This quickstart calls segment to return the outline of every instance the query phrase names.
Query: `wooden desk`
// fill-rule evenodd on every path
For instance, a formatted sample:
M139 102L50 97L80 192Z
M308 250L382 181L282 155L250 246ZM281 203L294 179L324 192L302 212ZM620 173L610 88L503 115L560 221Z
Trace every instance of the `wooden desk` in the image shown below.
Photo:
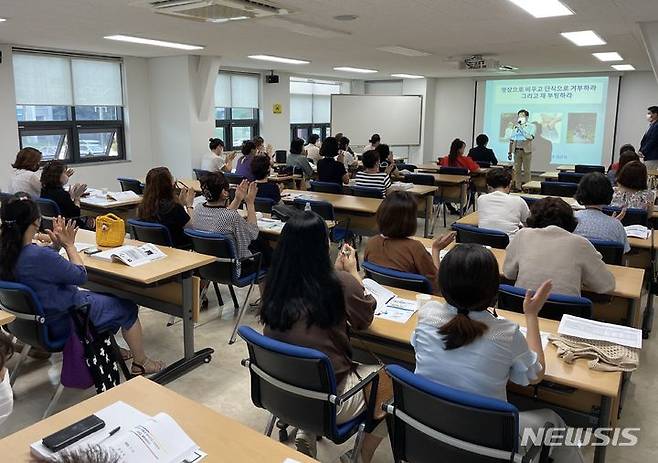
M541 174L540 173L540 177L542 180L549 181L557 181L559 176L559 172L557 171L549 171Z
M3 326L7 324L12 322L15 318L15 316L14 315L9 313L2 310L0 310L0 326Z
M522 185L522 190L529 192L540 192L541 190L541 181L529 181L531 182L527 182Z
M622 388L622 372L602 372L588 369L586 360L578 360L571 366L558 358L556 347L550 344L545 350L546 370L544 381L537 387L522 387L510 384L509 390L523 397L526 402L530 397L536 408L555 407L570 410L567 415L561 413L569 425L591 427L591 420L595 420L599 427L607 427L615 422ZM417 314L414 314L405 325L376 317L368 330L353 333L351 341L355 349L366 352L370 351L388 358L404 362L411 365L415 365L415 355L410 340L417 323ZM525 327L525 319L523 315L498 309L497 314ZM559 323L551 320L540 319L540 330L556 334ZM389 287L390 290L402 298L415 300L417 293L410 291ZM596 447L594 461L602 463L605 459L605 447ZM574 389L573 391L562 391L550 386L548 382ZM434 300L443 302L443 298L432 296Z
M575 165L560 165L558 166L557 166L556 170L561 172L574 171L575 171Z
M118 401L122 401L151 416L161 412L169 414L200 448L209 455L204 461L217 463L230 461L259 463L269 461L283 462L287 458L306 463L316 461L306 456L200 404L142 377L137 377L108 391L77 404L59 413L0 440L0 453L3 461L15 463L34 462L30 454L30 444L89 415Z
M108 293L129 299L142 306L150 307L154 310L182 318L183 322L183 358L172 364L153 378L163 384L176 378L205 362L209 361L213 350L208 348L195 352L194 343L194 320L198 317L200 280L192 275L194 270L215 261L215 257L163 246L157 246L168 256L156 262L137 267L130 267L121 263L109 262L81 253L84 264L87 269L89 278L85 287L91 290ZM75 241L83 243L95 243L95 233L84 230L80 230ZM140 241L126 240L126 244L141 245Z

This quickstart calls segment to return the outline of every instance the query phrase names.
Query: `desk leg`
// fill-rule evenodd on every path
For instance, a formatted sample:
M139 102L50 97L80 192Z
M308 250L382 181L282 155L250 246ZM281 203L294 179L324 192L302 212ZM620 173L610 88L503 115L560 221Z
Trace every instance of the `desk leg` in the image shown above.
M612 399L606 396L602 396L601 400L598 423L598 428L605 428L610 426L610 422L612 405ZM594 454L594 463L601 463L605 462L605 459L607 447L605 446L596 446Z
M183 329L183 339L184 357L170 365L159 373L150 378L160 384L165 384L172 381L203 364L211 362L211 357L214 352L213 348L205 348L195 352L194 345L193 298L194 300L192 277L192 272L182 275L182 297L183 305L182 309Z
M429 194L425 196L425 214L424 237L429 239L431 232L431 222L433 215L433 194Z

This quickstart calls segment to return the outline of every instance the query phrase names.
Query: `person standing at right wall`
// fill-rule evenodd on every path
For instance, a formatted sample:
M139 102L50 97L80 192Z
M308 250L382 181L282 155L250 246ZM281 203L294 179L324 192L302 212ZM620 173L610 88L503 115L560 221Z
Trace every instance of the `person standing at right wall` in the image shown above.
M658 106L652 106L648 108L647 115L649 126L642 139L640 144L639 155L644 157L645 164L648 170L654 170L658 169Z

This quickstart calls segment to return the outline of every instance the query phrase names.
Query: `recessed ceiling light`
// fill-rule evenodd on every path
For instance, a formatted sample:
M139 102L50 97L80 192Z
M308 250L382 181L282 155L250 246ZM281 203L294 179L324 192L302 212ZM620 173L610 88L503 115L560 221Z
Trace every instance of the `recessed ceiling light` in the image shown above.
M346 14L344 15L338 15L333 17L334 20L341 21L352 21L358 19L358 15Z
M400 55L415 57L430 56L431 54L426 52L404 47L400 46L386 46L382 47L378 47L377 50Z
M192 51L190 50L201 50L205 48L205 47L197 45L193 45L164 41L132 36L120 35L113 35L111 36L104 36L105 39L125 42L148 45L170 48Z
M237 17L221 18L213 18L207 19L207 22L216 23L223 23L231 21L236 21L249 19L249 17L247 16L235 16Z
M635 67L633 65L627 64L619 64L617 65L612 65L611 67L618 71L631 71L635 70Z
M309 64L311 61L290 58L273 56L269 55L249 55L248 58L256 60L275 62L283 63L288 64L294 64L298 65L305 64Z
M404 78L409 79L422 79L425 77L421 75L416 75L400 73L398 74L391 74L392 77Z
M4 22L8 20L4 18L0 18L0 22Z
M337 71L347 72L358 73L362 73L366 74L371 73L377 73L378 71L376 70L359 68L349 67L334 67L333 69Z
M615 52L603 52L601 53L593 53L592 55L598 59L599 60L604 62L619 61L623 61L622 57L619 53Z
M578 46L591 46L604 45L607 43L597 34L591 30L584 31L568 32L561 33L562 36L569 40L573 43Z
M573 11L558 0L509 0L513 3L526 11L536 18L543 18L573 15Z

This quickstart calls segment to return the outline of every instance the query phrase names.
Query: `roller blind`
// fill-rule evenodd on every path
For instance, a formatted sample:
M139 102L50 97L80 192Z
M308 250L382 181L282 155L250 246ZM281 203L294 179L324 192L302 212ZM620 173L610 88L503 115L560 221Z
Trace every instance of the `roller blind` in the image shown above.
M331 99L330 94L340 94L341 85L337 83L329 83L298 80L290 80L291 106L291 123L330 123Z
M215 107L240 108L259 108L259 89L260 79L258 75L242 74L220 73L219 74L215 84Z
M313 123L330 123L331 99L330 95L313 95Z
M121 68L120 63L108 61L92 60L72 59L73 91L74 101L75 105L104 106L122 106L121 72Z
M369 81L365 82L365 95L403 95L402 81L400 80L398 81Z
M290 123L313 123L313 96L309 94L291 94L290 99L291 102L290 107Z
M73 106L70 60L66 57L60 57L25 54L14 54L13 61L16 103L20 105L58 105Z

